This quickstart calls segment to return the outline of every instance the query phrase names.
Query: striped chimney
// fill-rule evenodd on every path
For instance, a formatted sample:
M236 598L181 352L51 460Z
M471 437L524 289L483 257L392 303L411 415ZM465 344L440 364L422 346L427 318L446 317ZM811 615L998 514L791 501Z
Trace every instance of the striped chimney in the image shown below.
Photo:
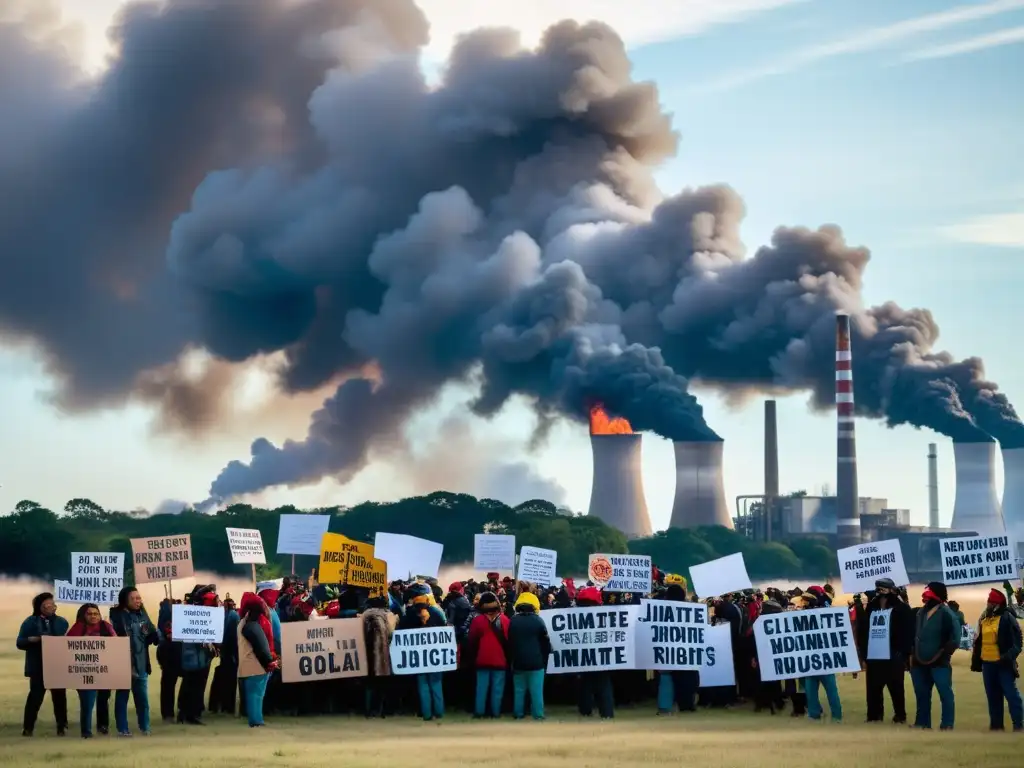
M850 325L850 315L836 314L836 398L837 422L837 495L836 506L838 547L843 548L861 543L861 533L857 476Z

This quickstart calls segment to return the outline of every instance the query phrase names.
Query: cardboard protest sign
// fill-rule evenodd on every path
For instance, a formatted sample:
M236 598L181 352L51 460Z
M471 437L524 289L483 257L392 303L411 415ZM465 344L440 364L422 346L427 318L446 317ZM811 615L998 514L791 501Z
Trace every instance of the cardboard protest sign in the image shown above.
M359 677L367 675L364 629L361 617L326 621L286 622L281 625L281 666L283 683L290 683Z
M66 689L81 690L126 690L131 688L132 681L129 637L90 637L42 636L43 680L45 687L52 690Z
M172 536L164 537L135 538L130 540L133 556L134 584L140 584L172 580L190 577L194 574L190 534Z
M557 551L529 546L523 546L520 551L518 573L518 579L544 586L551 586L557 582Z
M222 606L212 607L176 604L172 608L172 640L190 643L203 643L218 644L223 641L224 626L225 622L224 610Z
M644 670L698 670L709 663L714 665L716 649L710 645L708 635L708 608L704 604L642 599L634 631L636 647L636 668Z
M474 534L474 569L481 571L515 571L515 535L482 534Z
M738 553L693 566L689 569L691 589L701 598L716 597L752 588L752 584L746 570L742 553Z
M601 606L544 610L540 614L548 629L552 650L547 669L548 674L578 673L596 671L635 669L635 653L634 626L639 610L639 606Z
M261 532L257 529L225 528L233 564L265 564L266 561Z
M457 648L454 627L397 630L393 635L390 647L390 657L393 675L403 675L453 671L457 669Z
M321 551L322 536L329 531L330 515L298 514L282 514L279 519L279 529L276 554L311 555L319 555Z
M625 592L647 594L651 592L652 575L651 556L592 554L589 556L588 571L589 581L608 592Z
M843 591L848 594L855 594L875 589L875 583L878 579L887 578L892 579L897 587L908 585L909 580L904 562L899 539L891 539L882 541L867 543L838 550L837 555L840 571Z
M375 556L387 563L388 569L387 580L392 581L417 576L428 578L437 578L443 553L443 544L409 535L377 532L374 540Z
M367 558L355 550L348 552L348 558L346 576L344 583L352 587L365 588L369 590L369 597L383 597L387 591L387 577L388 563L375 557Z
M705 665L701 667L699 675L700 686L706 688L736 685L735 670L733 658L731 627L727 624L708 627L706 635L709 650L705 657Z
M124 553L95 553L73 552L71 556L71 583L76 587L117 592L123 587Z
M945 538L940 540L940 548L943 564L943 582L948 586L982 583L999 582L1016 578L1014 548L1009 538L1004 536L976 536Z
M116 589L76 587L72 582L57 580L54 583L54 590L55 600L59 603L65 603L81 605L87 603L94 603L99 606L112 606L117 605L117 600L120 588Z
M765 682L799 678L819 675L861 671L848 609L844 607L793 611L760 616L753 625L761 680Z
M381 559L375 557L375 545L354 541L340 534L327 533L322 535L320 567L318 573L319 582L327 584L342 584L369 589L371 597L383 596L387 589L387 576L388 564Z

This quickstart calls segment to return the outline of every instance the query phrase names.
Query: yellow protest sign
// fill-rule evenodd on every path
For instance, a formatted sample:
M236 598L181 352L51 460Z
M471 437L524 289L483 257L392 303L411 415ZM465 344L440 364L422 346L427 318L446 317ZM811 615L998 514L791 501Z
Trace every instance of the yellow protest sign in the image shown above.
M374 557L374 545L355 541L340 534L326 533L322 536L320 562L318 579L323 584L344 584L370 589L370 597L383 596L386 592L387 563Z

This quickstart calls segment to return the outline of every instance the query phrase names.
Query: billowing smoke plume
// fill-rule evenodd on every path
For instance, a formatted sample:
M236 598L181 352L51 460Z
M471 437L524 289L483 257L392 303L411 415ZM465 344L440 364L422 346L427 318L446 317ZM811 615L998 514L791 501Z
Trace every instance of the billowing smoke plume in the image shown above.
M678 440L717 440L685 385L689 376L733 393L770 387L809 391L815 407L831 406L834 387L834 313L839 308L853 315L856 403L861 414L931 428L957 439L1021 439L1021 422L974 358L959 362L933 348L939 330L928 311L863 306L859 295L869 252L847 246L837 228L777 230L771 243L746 260L738 233L744 210L740 198L726 186L687 190L664 200L653 183L652 168L675 152L677 140L652 84L633 82L622 41L605 25L564 23L551 28L537 51L524 52L513 32L487 29L463 38L434 89L425 84L414 54L427 38L426 20L410 0L221 0L168 0L159 9L132 7L115 30L120 54L98 83L80 84L51 46L31 43L26 24L0 26L0 94L7 144L0 146L0 195L11 203L0 223L0 331L38 343L61 382L63 403L87 407L137 396L212 418L195 398L161 392L160 383L179 384L166 370L189 347L203 347L230 363L283 349L282 389L303 392L350 375L313 416L307 439L277 446L257 438L249 463L232 462L213 483L212 496L229 496L334 476L345 481L366 464L371 448L397 446L409 415L431 404L448 382L480 382L474 413L491 417L515 394L527 397L545 425L559 415L582 420L593 400L644 429ZM379 377L357 375L372 362Z

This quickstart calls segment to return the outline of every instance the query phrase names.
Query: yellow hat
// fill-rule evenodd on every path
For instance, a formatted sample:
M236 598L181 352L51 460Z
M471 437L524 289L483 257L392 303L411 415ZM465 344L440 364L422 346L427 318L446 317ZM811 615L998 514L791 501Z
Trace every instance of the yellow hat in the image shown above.
M521 605L530 605L536 613L540 611L540 602L538 598L535 594L528 592L524 592L516 599L515 607L517 608Z
M666 574L664 578L664 583L667 585L675 584L683 586L685 588L687 586L687 582L686 578L678 574Z

